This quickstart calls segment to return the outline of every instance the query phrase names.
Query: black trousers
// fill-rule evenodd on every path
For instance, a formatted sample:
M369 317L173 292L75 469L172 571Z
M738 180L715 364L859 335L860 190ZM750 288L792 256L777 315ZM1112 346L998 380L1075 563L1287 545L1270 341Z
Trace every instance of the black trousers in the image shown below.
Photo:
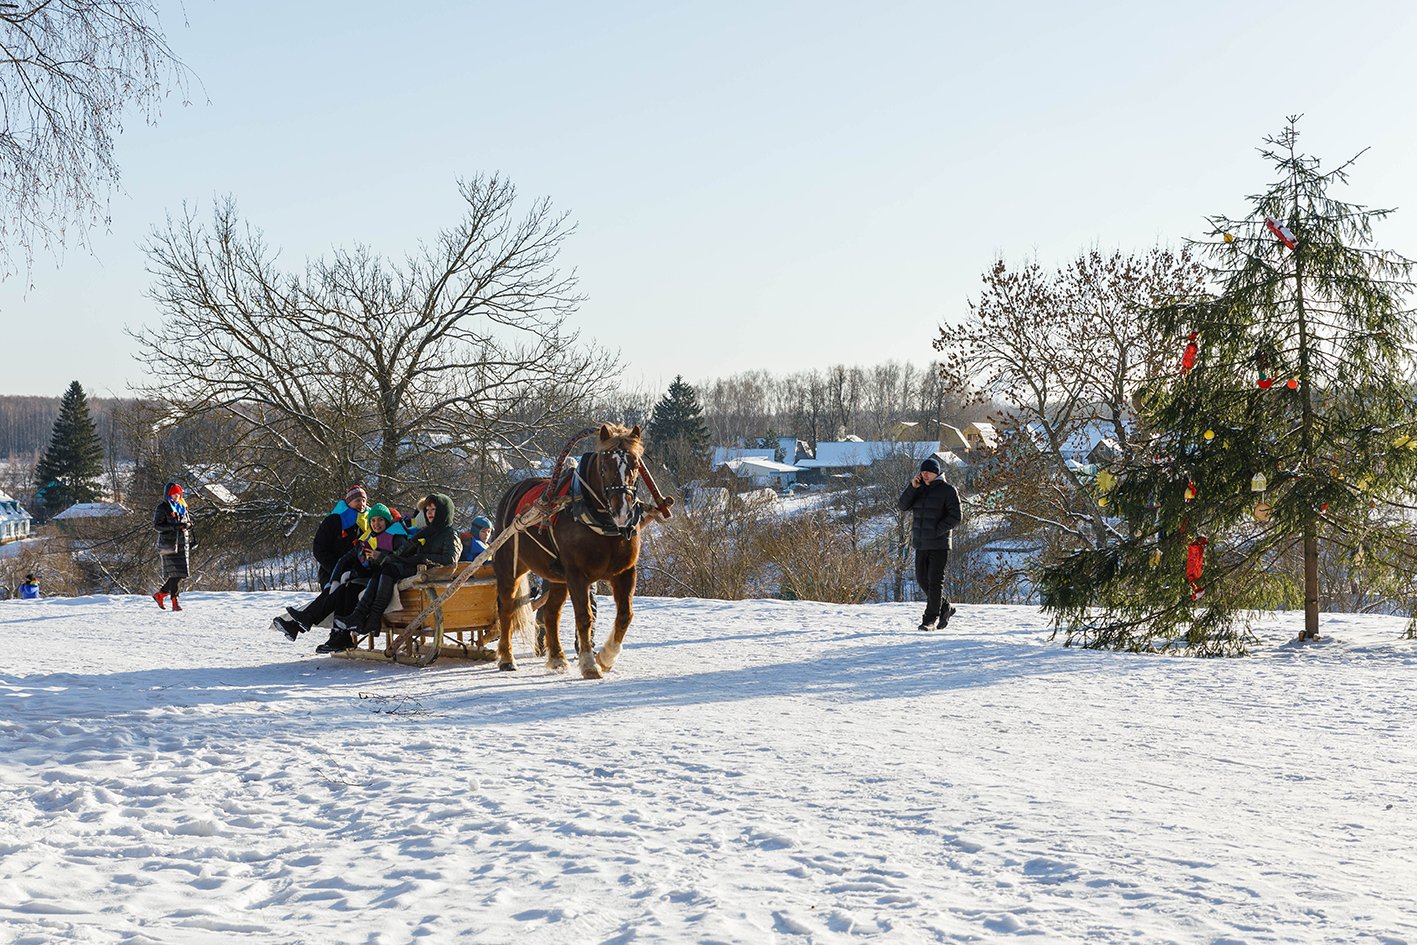
M949 552L948 548L916 551L916 580L926 597L926 609L922 619L923 624L934 624L949 605L943 594L943 583Z
M177 576L172 576L167 579L158 592L168 596L177 596L179 593L179 587L181 578Z

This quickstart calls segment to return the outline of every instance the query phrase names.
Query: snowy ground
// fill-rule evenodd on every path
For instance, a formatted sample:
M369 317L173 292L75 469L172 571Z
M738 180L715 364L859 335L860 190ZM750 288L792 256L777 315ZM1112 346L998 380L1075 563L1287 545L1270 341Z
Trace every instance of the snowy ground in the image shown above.
M0 603L0 942L378 943L997 942L1028 934L1043 942L1417 943L1417 819L1414 808L1417 641L1400 640L1398 620L1334 616L1320 645L1283 645L1295 625L1277 617L1258 656L1228 662L1068 651L1048 642L1036 610L964 606L947 634L915 633L916 606L643 599L616 672L600 683L550 675L527 655L518 674L449 661L421 670L316 657L264 629L284 594L191 594L175 616L138 597Z

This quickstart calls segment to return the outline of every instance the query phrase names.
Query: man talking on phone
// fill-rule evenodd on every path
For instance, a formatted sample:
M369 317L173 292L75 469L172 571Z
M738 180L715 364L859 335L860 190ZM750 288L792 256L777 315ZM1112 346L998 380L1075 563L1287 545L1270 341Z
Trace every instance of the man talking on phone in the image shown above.
M951 543L952 530L961 523L961 507L957 490L940 476L941 469L937 460L932 456L921 463L919 470L902 493L898 501L898 509L912 512L911 540L916 554L916 581L926 595L926 607L919 630L945 629L955 610L943 596L943 581Z

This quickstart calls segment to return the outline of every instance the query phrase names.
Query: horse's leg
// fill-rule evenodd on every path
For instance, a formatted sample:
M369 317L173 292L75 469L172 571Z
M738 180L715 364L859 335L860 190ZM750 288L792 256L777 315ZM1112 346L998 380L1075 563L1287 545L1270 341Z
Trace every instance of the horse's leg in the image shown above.
M632 603L637 574L636 568L632 567L614 576L610 580L616 606L616 615L612 632L595 658L596 662L603 671L607 672L611 671L620 651L622 643L633 616L633 608Z
M500 631L497 647L498 670L510 671L517 668L511 651L511 641L518 603L516 599L523 583L522 576L525 572L516 572L516 562L506 568L506 575L502 567L496 570L497 584L497 609Z
M548 584L546 594L546 600L541 610L545 629L546 665L548 669L558 673L567 671L568 663L559 636L559 622L567 593L565 584Z
M602 673L591 652L590 638L592 622L589 605L590 584L579 574L573 575L567 574L567 592L572 605L575 618L577 642L581 672L584 678L593 679L601 678Z

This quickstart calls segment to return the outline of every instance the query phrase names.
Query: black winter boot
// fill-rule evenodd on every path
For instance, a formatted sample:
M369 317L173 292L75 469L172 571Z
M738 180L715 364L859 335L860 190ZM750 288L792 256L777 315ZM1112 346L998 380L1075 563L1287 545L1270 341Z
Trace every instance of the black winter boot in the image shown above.
M316 653L325 654L347 650L354 646L353 636L346 630L338 628L332 630L327 641L316 648Z
M385 574L380 577L377 589L359 625L363 633L374 633L379 630L383 613L387 608L394 593L396 582L392 576Z
M282 633L289 641L295 641L301 633L309 629L291 618L277 616L274 620L272 627Z

